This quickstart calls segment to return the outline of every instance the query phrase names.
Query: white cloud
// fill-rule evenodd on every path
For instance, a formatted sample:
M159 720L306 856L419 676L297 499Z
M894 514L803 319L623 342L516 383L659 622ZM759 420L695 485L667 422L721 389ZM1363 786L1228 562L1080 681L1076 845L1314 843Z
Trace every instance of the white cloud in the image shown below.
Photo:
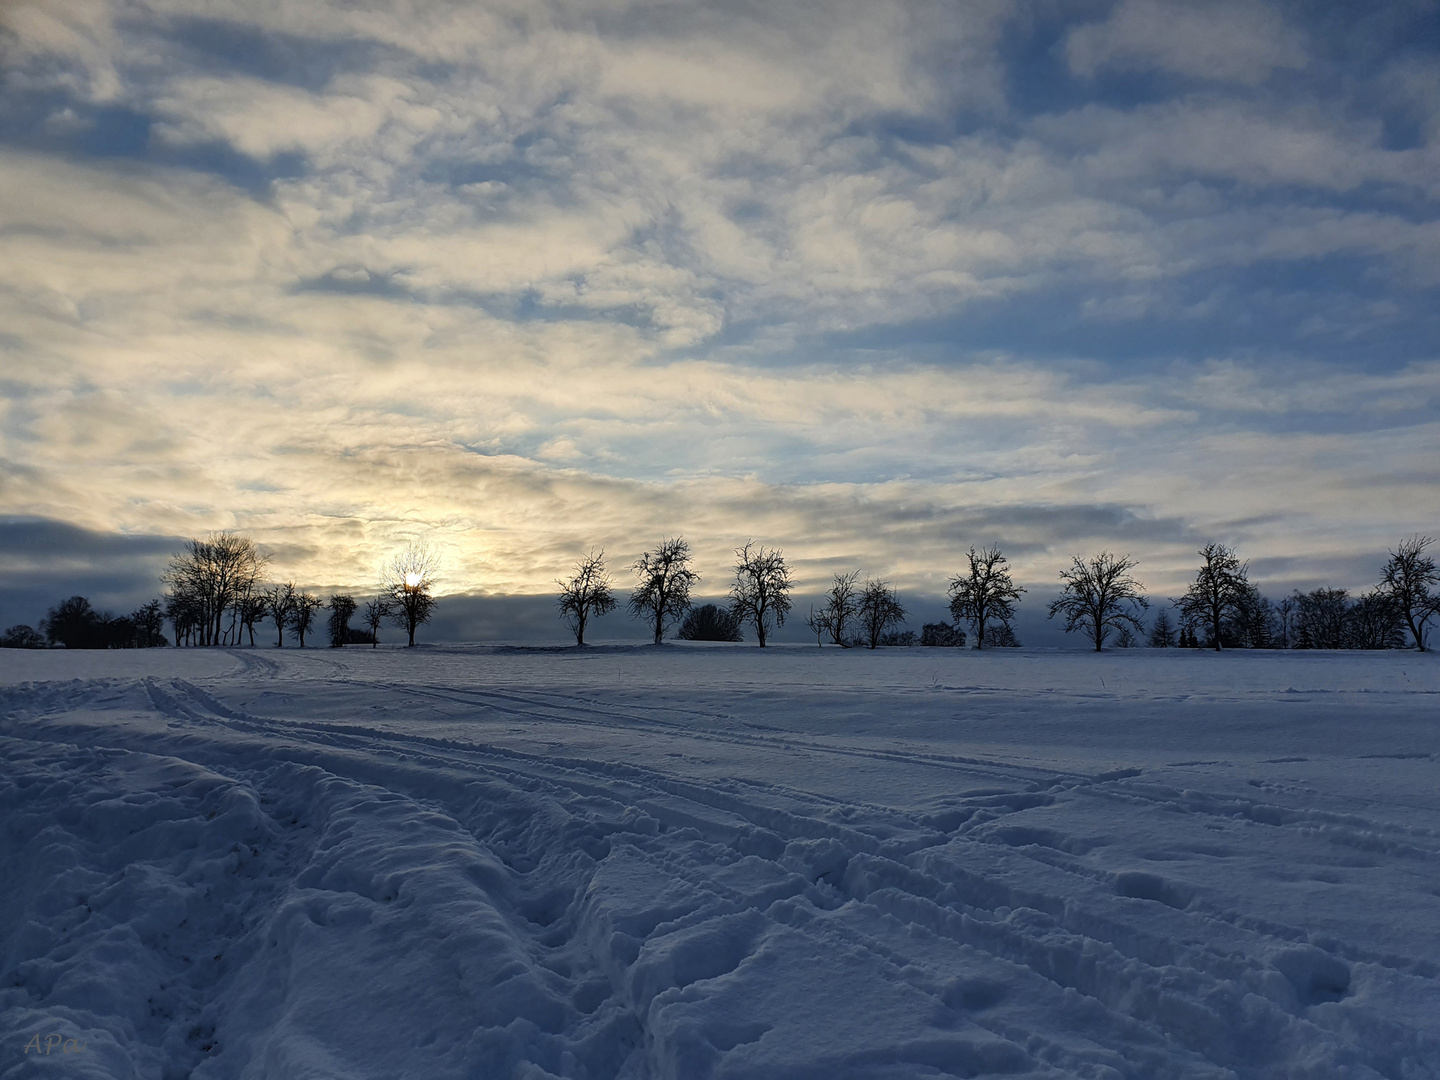
M333 92L317 94L247 78L194 77L171 80L153 106L158 115L167 119L158 132L161 138L177 143L216 140L227 142L243 154L264 158L289 149L324 155L337 145L373 139L393 113L402 109L412 121L433 122L434 116L417 109L404 109L407 86L389 79L355 79L342 81Z
M1433 149L1384 150L1377 120L1216 91L1142 107L1086 107L1035 119L1006 114L1001 5L854 4L735 10L714 5L404 5L159 0L117 22L104 4L25 8L20 38L28 79L59 78L77 97L57 136L78 130L87 101L117 100L157 120L151 138L170 155L219 141L258 161L297 151L306 169L255 194L171 165L5 149L0 168L0 311L8 393L0 417L0 513L43 514L95 527L186 534L235 524L288 554L296 577L364 586L388 546L427 531L446 549L454 588L543 589L562 560L595 543L630 558L661 532L687 531L711 567L749 534L786 546L817 580L849 559L914 586L939 587L951 551L975 538L1016 543L1025 572L1049 579L1054 554L1092 540L1188 556L1193 530L1269 514L1241 532L1255 554L1284 551L1293 522L1331 521L1350 536L1410 526L1434 482L1386 471L1388 461L1434 457L1437 426L1413 412L1438 394L1433 357L1372 377L1262 349L1196 366L1153 356L1133 379L1080 355L1058 359L970 347L966 335L991 302L1033 299L1033 323L1071 289L1091 329L1184 314L1190 327L1224 313L1169 287L1192 272L1347 254L1416 285L1440 280L1440 233L1416 208L1436 196ZM1267 72L1303 63L1302 40L1261 9L1215 8L1182 55L1171 38L1197 17L1188 7L1157 37L1157 9L1123 3L1106 23L1071 35L1067 55L1078 71L1143 64L1260 87ZM341 60L306 88L201 64L147 15L208 17L310 37ZM890 328L932 318L954 328L936 346L888 346ZM1382 184L1407 206L1325 203ZM826 354L825 331L866 331L870 346ZM1355 297L1370 323L1403 318L1400 294L1383 311ZM1344 409L1356 430L1328 432L1308 418ZM1316 193L1297 206L1282 196L1294 184Z
M7 77L25 87L64 87L84 98L109 103L122 95L122 81L115 64L119 42L112 16L113 6L105 0L13 0L0 7L0 64L9 69Z
M1250 84L1262 83L1277 68L1301 68L1307 60L1302 34L1285 26L1278 13L1263 3L1197 2L1190 0L1121 0L1105 21L1080 27L1070 32L1065 47L1070 66L1078 74L1090 76L1103 67L1160 69L1195 78Z
M1370 184L1398 185L1433 197L1440 195L1435 149L1427 147L1396 151L1380 147L1381 125L1372 120L1354 121L1317 108L1276 110L1230 101L1170 102L1126 111L1090 105L1062 116L1038 119L1033 133L1047 144L1077 154L1084 169L1097 183L1129 185L1175 178L1231 180L1258 187L1301 185L1342 193Z

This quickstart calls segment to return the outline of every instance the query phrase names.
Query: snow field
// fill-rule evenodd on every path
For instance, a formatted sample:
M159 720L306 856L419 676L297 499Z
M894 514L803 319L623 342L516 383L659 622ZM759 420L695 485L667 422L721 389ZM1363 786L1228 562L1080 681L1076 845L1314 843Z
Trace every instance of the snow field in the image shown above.
M665 647L548 651L499 649L165 651L128 670L109 655L0 657L0 1076L213 1077L1389 1077L1440 1076L1440 786L1435 783L1440 667L1425 656L1117 654L1111 656ZM60 1061L20 1049L53 1031L84 1046Z

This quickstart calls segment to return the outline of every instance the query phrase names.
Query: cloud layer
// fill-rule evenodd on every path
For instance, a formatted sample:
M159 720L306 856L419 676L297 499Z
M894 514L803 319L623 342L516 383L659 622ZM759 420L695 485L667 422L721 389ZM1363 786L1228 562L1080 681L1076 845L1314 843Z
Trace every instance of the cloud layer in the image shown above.
M1433 3L1317 16L1304 6L1123 0L1115 5L994 3L406 3L22 0L0 12L0 513L120 534L182 536L228 527L250 531L301 581L364 588L394 546L423 535L443 550L450 591L540 592L578 551L600 544L625 561L662 535L686 532L714 575L749 535L786 547L809 585L852 563L935 593L968 543L1005 543L1027 580L1049 581L1068 552L1105 545L1137 553L1159 589L1174 587L1198 541L1216 536L1293 575L1348 574L1347 558L1436 525L1440 405L1440 66Z

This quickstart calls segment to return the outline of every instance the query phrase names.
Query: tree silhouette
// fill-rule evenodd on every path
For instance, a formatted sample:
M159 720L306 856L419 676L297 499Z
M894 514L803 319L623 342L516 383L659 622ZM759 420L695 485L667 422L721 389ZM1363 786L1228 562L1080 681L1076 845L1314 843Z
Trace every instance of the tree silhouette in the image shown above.
M293 581L271 586L260 594L268 616L273 620L277 630L277 648L283 647L284 634L292 619L297 599L297 593Z
M876 648L887 630L902 623L907 615L906 609L901 605L895 592L885 580L867 580L858 600L857 620L861 628L864 643L872 650Z
M222 531L204 540L190 539L182 552L174 556L162 579L168 588L167 610L180 615L185 628L185 637L200 645L238 644L239 603L256 590L269 556L261 555L250 537ZM228 628L225 621L228 613L230 621ZM177 624L177 639L182 635Z
M1257 649L1270 648L1277 634L1277 615L1271 602L1261 594L1258 588L1247 580L1238 589L1232 612L1222 623L1222 632L1225 646Z
M1063 614L1066 619L1065 631L1084 630L1092 639L1096 652L1100 652L1110 631L1128 628L1133 632L1143 632L1143 626L1134 612L1148 608L1148 602L1142 594L1143 586L1128 574L1137 563L1128 556L1118 558L1106 551L1086 561L1073 555L1071 567L1059 574L1064 584L1061 595L1050 604L1048 618Z
M366 605L363 616L365 625L370 635L370 641L372 649L378 646L378 638L380 629L383 622L391 617L391 612L387 601L383 596L370 601Z
M1176 643L1176 634L1167 610L1162 608L1157 615L1152 625L1148 639L1149 648L1167 648L1174 647Z
M130 618L135 634L135 646L141 648L162 647L168 644L163 632L164 620L164 610L160 600L152 599L132 613Z
M41 649L46 647L45 638L34 628L26 624L16 624L5 630L4 634L0 636L0 648L23 649Z
M392 619L407 630L408 646L414 647L416 629L430 620L437 603L432 594L435 573L438 569L438 557L423 543L412 543L394 558L386 571L382 588Z
M922 646L933 647L948 647L963 648L966 643L966 631L942 621L937 623L929 623L923 624L919 642Z
M329 604L331 615L328 621L328 628L331 647L342 647L348 643L351 632L349 621L357 609L357 603L350 595L337 594L330 597Z
M1285 649L1295 648L1298 613L1298 606L1294 596L1281 598L1274 608L1275 616L1275 643L1278 648Z
M1394 550L1382 571L1380 589L1388 598L1409 631L1416 650L1426 651L1427 625L1432 618L1440 617L1440 572L1433 558L1425 553L1434 540L1430 537L1418 535L1405 540Z
M848 626L858 615L860 599L857 583L861 572L857 570L847 574L836 573L833 577L831 588L825 598L825 604L819 615L829 633L834 644L847 648L851 645L846 633Z
M738 642L743 640L739 617L732 611L714 604L707 604L689 609L676 636L684 640Z
M104 629L106 617L92 607L87 597L77 595L68 598L49 610L39 628L51 645L59 645L69 650L106 648Z
M988 548L978 551L972 546L967 553L968 569L952 578L950 584L951 601L949 606L952 617L957 623L968 622L975 631L977 650L985 647L987 622L994 620L1008 625L1015 617L1015 604L1025 589L1014 585L1007 562L997 545Z
M824 639L830 632L830 621L827 611L822 607L818 612L812 604L805 618L805 624L812 632L816 634L818 647L823 647Z
M611 590L611 581L604 564L603 548L599 553L591 551L576 564L574 576L568 581L555 581L561 588L558 599L559 610L576 636L577 646L583 646L586 627L590 618L603 616L616 608L617 602Z
M1250 588L1247 577L1249 564L1242 564L1233 550L1222 544L1211 542L1199 551L1203 561L1195 579L1184 596L1171 599L1186 623L1206 626L1209 636L1209 643L1215 651L1221 651L1225 618L1237 614L1247 599Z
M291 626L297 637L300 649L305 647L305 637L313 625L316 613L325 605L320 597L306 593L296 593L291 612Z
M736 549L735 580L730 592L731 610L740 622L748 622L754 627L759 646L765 647L770 628L782 625L793 604L788 595L792 587L789 570L780 551L747 541L742 548Z
M634 617L650 622L654 635L654 644L660 645L667 625L683 615L691 605L690 592L701 577L690 568L691 555L688 543L682 538L665 539L654 552L647 551L631 566L639 581L628 600L628 607Z
M240 627L248 634L250 646L255 646L255 624L265 619L269 613L269 603L263 591L251 591L239 599L238 608Z
M1405 644L1404 619L1392 596L1378 588L1358 597L1349 609L1346 642L1348 648L1369 650L1403 648Z

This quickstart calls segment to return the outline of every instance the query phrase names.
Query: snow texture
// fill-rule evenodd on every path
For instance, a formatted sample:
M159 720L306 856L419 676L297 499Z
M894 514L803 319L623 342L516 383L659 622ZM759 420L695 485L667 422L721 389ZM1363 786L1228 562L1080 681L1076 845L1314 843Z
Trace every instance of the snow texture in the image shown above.
M1283 1077L1418 1080L1440 1076L1440 662L1417 654L1119 652L1108 654L664 646L559 650L458 648L0 654L0 1077L549 1078Z

